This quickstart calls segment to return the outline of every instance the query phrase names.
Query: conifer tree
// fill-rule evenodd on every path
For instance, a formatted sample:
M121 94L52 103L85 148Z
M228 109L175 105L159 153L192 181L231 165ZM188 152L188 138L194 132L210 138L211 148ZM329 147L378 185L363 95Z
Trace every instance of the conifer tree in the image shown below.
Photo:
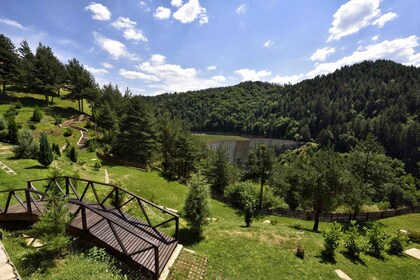
M54 158L53 155L51 148L48 142L47 135L44 133L42 133L40 139L40 148L38 156L38 162L45 167L49 166L53 161Z
M40 122L42 120L43 116L43 115L41 111L37 105L34 110L33 114L31 118L32 121L36 122Z
M10 38L7 37L0 33L0 81L2 85L2 94L0 97L6 95L6 84L11 82L15 80L16 76L18 60L18 56L16 52L15 46L12 42Z

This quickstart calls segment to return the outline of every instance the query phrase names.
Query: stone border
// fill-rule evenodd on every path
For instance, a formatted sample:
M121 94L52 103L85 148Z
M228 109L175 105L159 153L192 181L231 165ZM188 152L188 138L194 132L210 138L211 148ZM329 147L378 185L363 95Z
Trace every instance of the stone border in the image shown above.
M16 269L10 258L7 253L4 246L0 240L0 280L15 280L22 279Z

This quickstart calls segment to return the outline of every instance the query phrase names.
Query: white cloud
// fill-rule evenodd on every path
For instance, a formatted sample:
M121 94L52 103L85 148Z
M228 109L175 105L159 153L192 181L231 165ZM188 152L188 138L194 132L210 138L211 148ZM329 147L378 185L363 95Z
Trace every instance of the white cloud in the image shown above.
M274 41L270 39L271 40L266 41L263 45L265 45L263 46L267 48L273 45L274 43Z
M171 16L171 10L168 8L166 8L161 6L157 8L155 12L154 17L160 20L162 20L169 19Z
M173 92L177 91L179 92L191 90L195 90L212 87L222 86L226 80L225 76L219 75L208 78L200 77L198 69L192 68L184 68L179 65L166 63L166 59L164 55L154 54L149 60L136 66L137 71L128 71L124 69L120 69L120 75L126 78L133 79L138 79L147 82L150 89L154 89L154 93Z
M115 28L120 30L122 29L126 29L133 28L136 26L136 22L133 21L128 18L123 17L119 17L118 19L114 21L111 25Z
M286 84L291 83L289 84L294 84L302 80L304 76L304 74L297 74L299 75L283 76L278 75L269 81L272 83L281 84Z
M91 73L95 75L101 75L109 73L108 70L102 68L98 68L90 67L86 65L83 67Z
M217 66L208 66L207 69L208 71L212 71L217 69Z
M364 47L357 50L352 54L346 57L344 57L334 62L318 64L313 70L307 73L307 77L311 78L318 75L330 73L343 66L350 65L366 60L389 59L403 64L410 65L420 66L420 53L414 49L419 46L419 37L412 35L408 37L392 40L386 40L382 42Z
M147 13L150 12L150 9L147 4L146 1L140 1L139 4L141 8L143 11L143 12Z
M93 32L93 34L96 44L106 51L110 54L112 58L117 59L121 57L126 57L130 59L135 59L135 55L129 53L125 45L122 43L116 40L110 39L97 32Z
M208 22L208 18L206 14L206 9L201 6L198 0L189 0L188 2L184 4L174 13L173 12L173 17L182 23L187 24L185 23L190 23L199 18L199 22L200 24L204 24Z
M120 17L110 25L119 30L124 30L123 35L127 40L142 41L147 42L147 38L146 38L141 30L134 27L138 24L136 22L129 19L129 18Z
M379 39L379 35L376 35L372 37L371 40L373 41L377 41Z
M14 27L21 29L28 29L19 23L13 20L5 18L0 18L0 23L1 23Z
M148 41L141 30L133 28L134 29L126 29L123 34L124 38L129 39L127 40L142 41L146 42Z
M171 3L171 5L175 7L179 7L182 6L183 2L182 0L172 0Z
M111 13L106 6L103 5L99 3L91 2L90 5L86 6L85 9L86 11L90 11L93 13L92 18L95 20L106 21L111 19Z
M100 64L102 65L102 66L107 69L111 69L115 67L111 64L107 62L104 62Z
M375 21L371 24L376 25L380 28L381 28L388 22L393 20L397 18L398 16L397 14L392 12L388 12L375 20Z
M119 72L120 75L128 79L138 79L145 80L151 82L157 82L161 80L157 77L153 75L148 75L140 72L134 71L129 71L124 69L120 69Z
M160 65L165 63L166 59L166 57L162 55L158 54L153 54L150 59L150 62L154 65Z
M257 81L262 80L262 78L266 77L270 75L271 75L271 71L265 70L257 71L246 68L244 69L240 69L235 71L235 73L240 75L241 77L242 75L242 81Z
M338 40L343 37L356 33L360 30L370 25L376 25L381 28L387 22L396 18L397 14L390 12L381 16L380 4L382 0L351 0L340 6L333 16L333 20L331 28L329 30L330 35L327 41L331 41Z
M235 14L241 15L246 13L247 11L247 6L246 4L242 4L239 6L238 7L235 12L237 13Z
M325 61L325 60L327 57L335 52L335 48L334 48L324 47L326 48L318 49L314 52L310 58L310 60L315 61Z

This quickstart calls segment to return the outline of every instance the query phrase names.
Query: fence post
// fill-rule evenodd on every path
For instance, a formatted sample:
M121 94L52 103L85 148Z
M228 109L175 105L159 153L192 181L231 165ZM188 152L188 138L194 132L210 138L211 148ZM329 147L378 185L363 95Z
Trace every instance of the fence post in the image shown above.
M82 232L83 230L83 236L86 236L87 228L86 211L85 207L83 205L79 206L81 207L82 223L82 228L83 226Z
M30 182L27 182L27 190L25 190L26 201L27 205L28 216L30 217L32 214L31 200L30 195L29 188L30 190Z
M160 276L159 269L160 271L159 264L159 256L158 247L156 247L154 248L155 258L155 279L159 279L159 274Z
M69 177L65 177L66 190L66 194L68 197L69 193Z

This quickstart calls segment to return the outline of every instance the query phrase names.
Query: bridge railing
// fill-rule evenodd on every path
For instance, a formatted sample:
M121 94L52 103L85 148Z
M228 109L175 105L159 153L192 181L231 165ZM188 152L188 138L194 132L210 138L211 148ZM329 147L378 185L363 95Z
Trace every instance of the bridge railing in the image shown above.
M174 236L175 240L178 240L179 223L179 216L172 212L129 191L117 185L104 183L96 181L68 176L61 176L61 177L32 180L27 182L27 188L29 189L38 190L34 185L42 183L46 193L52 191L57 191L68 197L70 199L75 199L81 202L88 202L95 203L103 207L110 207L117 210L121 209L129 204L133 203L143 215L148 225L155 230L158 228L171 222L175 222L175 231ZM147 210L151 209L162 213L169 216L169 219L157 222L152 221ZM38 199L44 200L44 195L38 195ZM81 183L86 185L80 186Z

